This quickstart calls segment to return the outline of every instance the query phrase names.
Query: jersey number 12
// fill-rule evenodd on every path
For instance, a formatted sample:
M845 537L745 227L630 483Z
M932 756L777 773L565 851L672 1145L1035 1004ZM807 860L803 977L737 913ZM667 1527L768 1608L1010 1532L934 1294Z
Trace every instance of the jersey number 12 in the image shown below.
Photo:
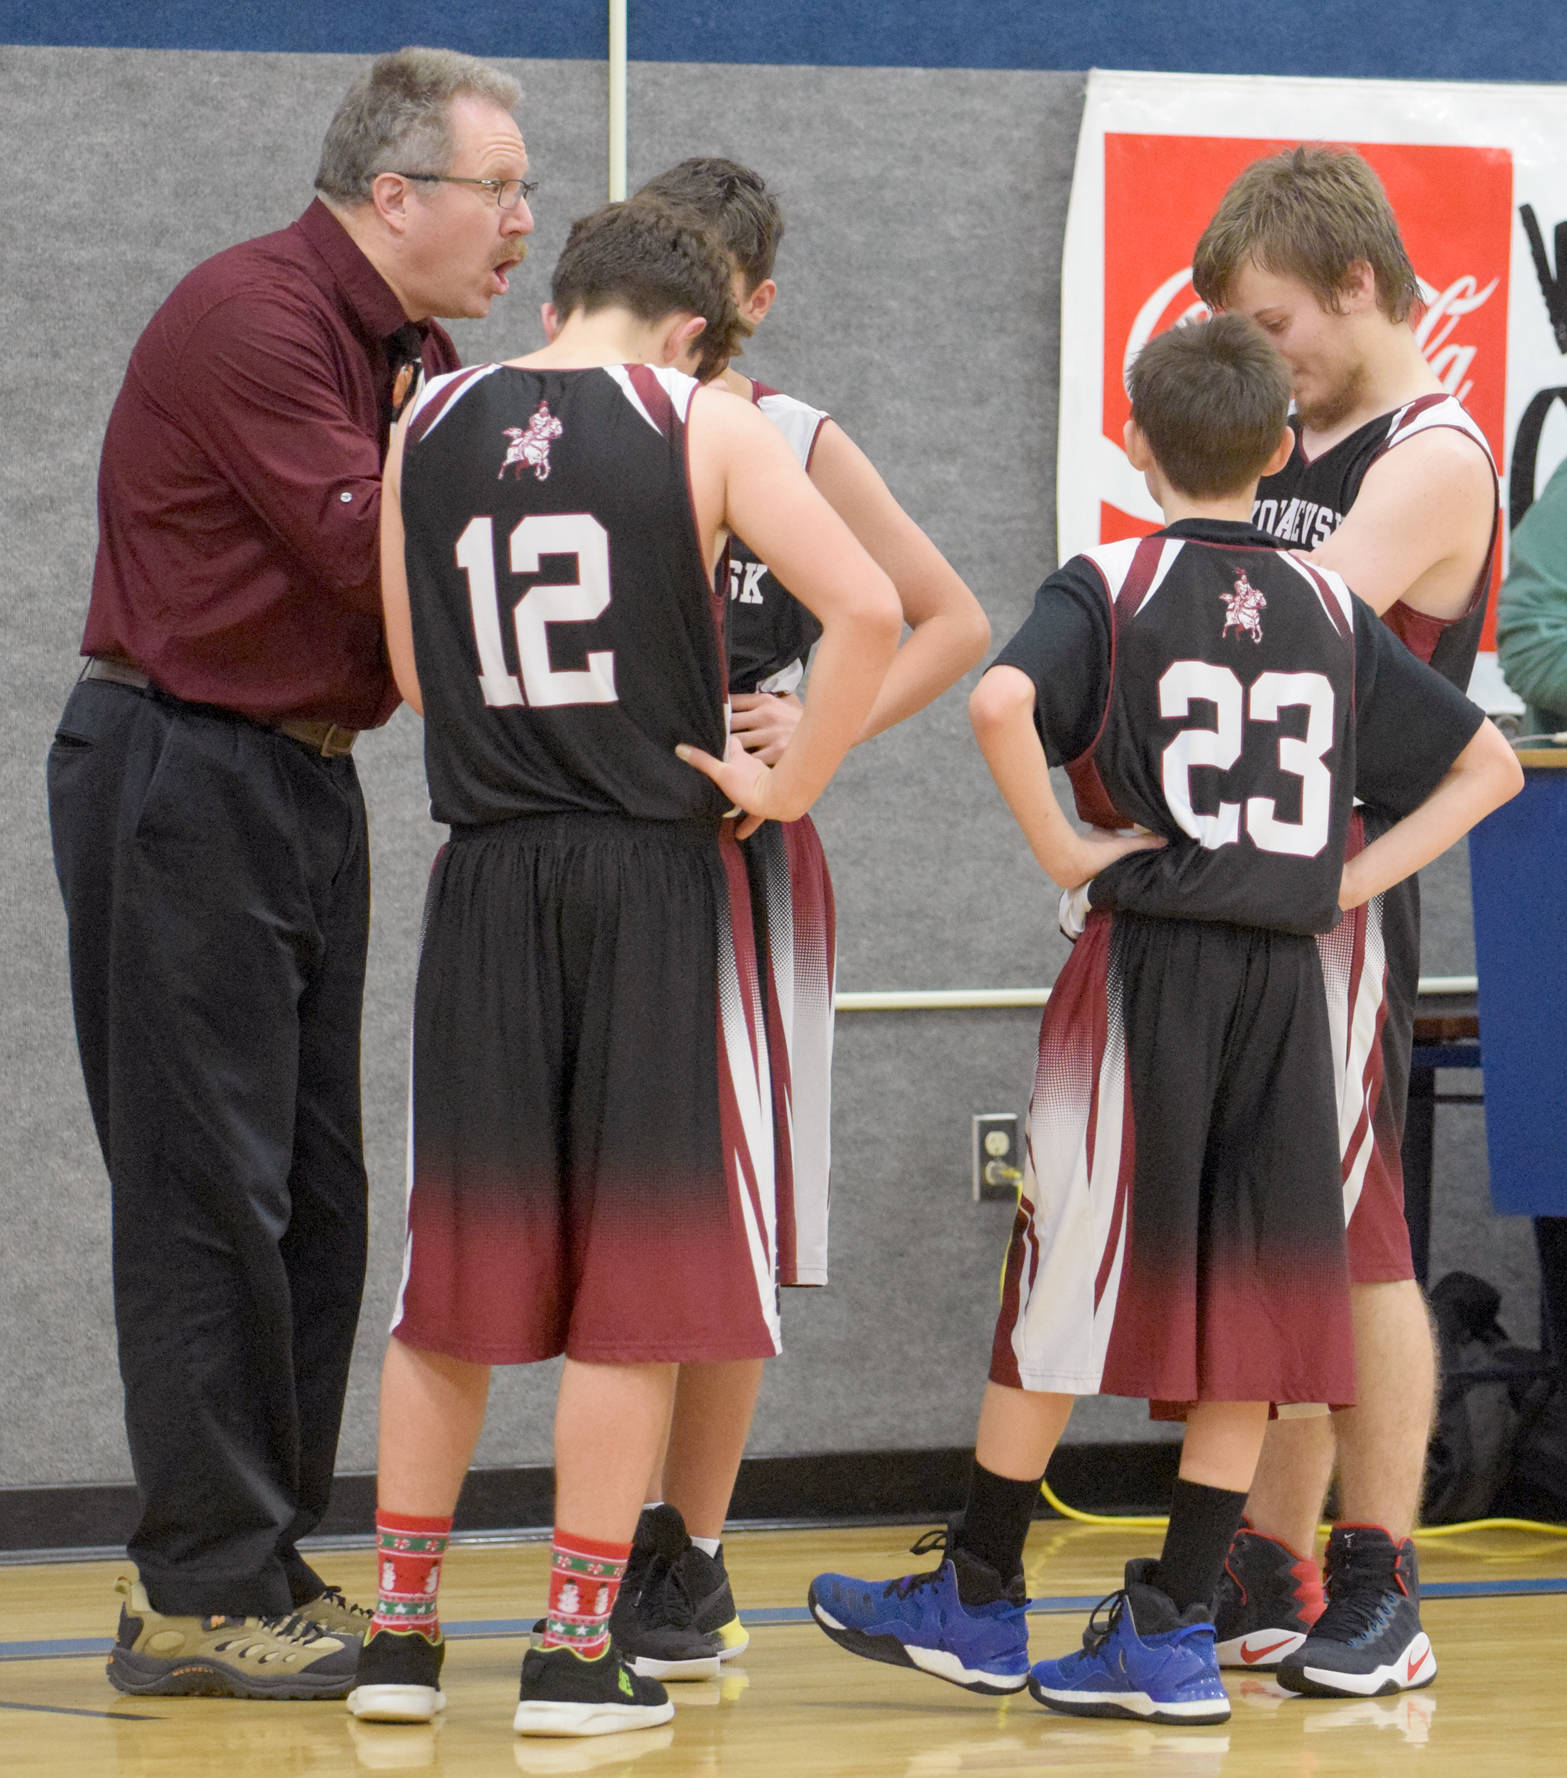
M617 702L613 650L589 651L583 669L558 669L551 665L549 625L592 621L606 611L611 599L608 533L590 513L526 516L509 534L509 568L519 577L537 573L544 555L574 555L578 577L572 582L534 584L511 607L521 680L507 668L503 646L500 597L495 570L493 522L489 517L474 516L458 539L454 556L467 579L479 665L479 683L486 705L538 707Z

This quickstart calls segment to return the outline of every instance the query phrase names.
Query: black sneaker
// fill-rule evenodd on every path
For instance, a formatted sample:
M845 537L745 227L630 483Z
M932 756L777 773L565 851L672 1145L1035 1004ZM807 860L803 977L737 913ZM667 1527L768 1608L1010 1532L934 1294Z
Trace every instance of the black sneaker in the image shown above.
M1314 1559L1297 1557L1287 1545L1244 1526L1233 1540L1214 1600L1217 1657L1220 1667L1270 1671L1303 1644L1323 1611L1325 1603L1321 1571Z
M357 1639L326 1634L315 1624L297 1615L270 1617L172 1615L154 1610L140 1581L122 1576L116 1586L124 1598L117 1635L106 1666L108 1681L119 1691L138 1695L228 1697L251 1699L341 1699L353 1685L360 1645Z
M739 1622L722 1554L710 1556L693 1544L677 1509L664 1504L644 1513L638 1529L639 1538L646 1532L649 1554L640 1585L626 1609L624 1588L611 1621L612 1636L635 1672L646 1677L678 1681L717 1678L720 1662L739 1654L748 1644L749 1636Z
M585 1736L604 1735L655 1726L671 1719L675 1710L661 1684L633 1673L612 1643L604 1653L589 1660L567 1647L529 1648L522 1663L518 1703L513 1726L517 1734L549 1736Z
M618 1641L622 1627L630 1622L636 1602L653 1567L661 1545L668 1537L660 1534L669 1514L678 1522L681 1542L687 1541L683 1521L677 1511L661 1503L656 1506L643 1508L637 1523L630 1552L610 1620L611 1635Z
M380 1630L367 1636L360 1651L354 1689L348 1694L347 1707L353 1716L370 1721L416 1723L429 1722L447 1703L438 1685L445 1652L444 1638L433 1641L420 1632Z
M1437 1665L1431 1645L1420 1624L1417 1560L1411 1540L1397 1545L1381 1527L1354 1525L1333 1528L1325 1557L1327 1606L1303 1644L1283 1660L1274 1677L1287 1690L1308 1695L1366 1697L1425 1687L1436 1677Z

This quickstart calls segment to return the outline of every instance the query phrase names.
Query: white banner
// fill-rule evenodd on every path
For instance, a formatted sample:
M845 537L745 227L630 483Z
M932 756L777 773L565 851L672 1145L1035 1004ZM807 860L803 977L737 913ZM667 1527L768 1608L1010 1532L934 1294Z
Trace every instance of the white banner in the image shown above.
M1251 160L1302 141L1345 142L1362 150L1385 184L1428 304L1416 326L1427 360L1483 427L1501 470L1505 534L1567 451L1567 100L1561 87L1094 72L1089 77L1067 222L1062 275L1062 338L1057 489L1059 556L1153 528L1160 517L1122 451L1125 364L1149 337L1202 308L1189 282L1193 247L1232 178ZM1487 652L1476 669L1473 693L1488 709L1516 708ZM1482 650L1495 648L1489 621Z

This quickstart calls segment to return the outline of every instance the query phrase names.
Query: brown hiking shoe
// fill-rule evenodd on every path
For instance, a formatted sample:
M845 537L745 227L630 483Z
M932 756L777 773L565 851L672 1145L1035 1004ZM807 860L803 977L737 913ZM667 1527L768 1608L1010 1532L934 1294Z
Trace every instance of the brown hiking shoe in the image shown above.
M302 1617L173 1616L154 1611L140 1581L123 1575L115 1585L124 1598L116 1641L107 1664L107 1678L116 1689L132 1694L281 1699L342 1699L353 1686L359 1650L357 1639L324 1633L317 1624Z
M368 1634L373 1616L372 1610L349 1600L338 1587L328 1587L317 1597L294 1607L294 1614L314 1624L331 1636L345 1639L362 1639Z

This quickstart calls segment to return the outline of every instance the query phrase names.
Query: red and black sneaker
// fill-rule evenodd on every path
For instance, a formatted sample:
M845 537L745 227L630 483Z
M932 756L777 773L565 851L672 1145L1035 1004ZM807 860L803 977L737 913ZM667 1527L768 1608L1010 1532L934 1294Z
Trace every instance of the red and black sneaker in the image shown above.
M1304 1643L1325 1607L1323 1577L1315 1559L1298 1556L1285 1544L1243 1525L1233 1540L1215 1598L1216 1654L1220 1667L1271 1671Z

